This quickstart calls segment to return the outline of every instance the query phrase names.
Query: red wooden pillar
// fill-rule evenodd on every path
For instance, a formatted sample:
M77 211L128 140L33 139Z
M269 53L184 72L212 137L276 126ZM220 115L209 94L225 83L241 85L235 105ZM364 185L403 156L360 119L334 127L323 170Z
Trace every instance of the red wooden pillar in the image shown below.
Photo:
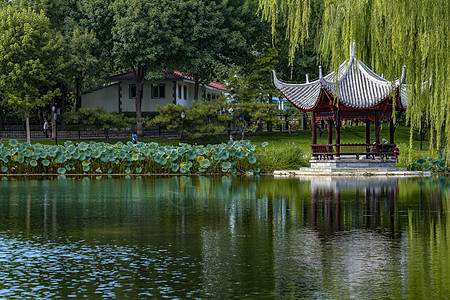
M394 136L395 130L393 118L391 116L390 123L390 139L389 143L392 144L396 143L394 141Z
M370 137L371 131L371 124L370 119L365 119L366 131L366 153L370 152L370 149L372 148L369 148L371 143ZM366 157L369 158L369 156Z
M328 152L333 152L332 145L331 147L332 141L332 119L328 119L327 121L328 131L328 143L329 147Z
M312 137L312 144L316 144L316 112L313 111L312 114L312 121L311 125Z
M378 111L375 111L375 136L376 148L376 152L380 153L380 143L379 134L380 128L379 115ZM378 155L379 157L379 154Z
M312 114L311 124L312 140L312 145L315 145L317 141L316 138L316 112L313 111ZM314 149L312 149L312 157L316 157L316 155L314 153Z
M340 116L340 112L341 111L337 110L335 112L335 122L336 126L335 128L336 134L335 132L336 150L336 157L340 157L340 146L339 148L340 140L340 131L341 123Z

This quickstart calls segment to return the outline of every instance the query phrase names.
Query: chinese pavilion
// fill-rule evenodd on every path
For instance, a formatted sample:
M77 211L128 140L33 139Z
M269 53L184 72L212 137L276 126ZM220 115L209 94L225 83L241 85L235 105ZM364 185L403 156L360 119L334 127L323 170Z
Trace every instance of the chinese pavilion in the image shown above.
M310 83L306 75L306 83L300 84L292 84L281 82L273 71L275 85L292 104L303 112L312 112L311 124L312 136L312 160L331 159L339 160L342 156L356 155L356 159L390 157L394 154L394 134L395 128L392 117L393 110L403 112L407 107L406 94L406 88L403 82L405 75L405 67L403 67L401 79L393 81L389 81L375 73L361 61L355 58L353 46L350 50L351 58L340 65L339 69L325 76L322 75L322 68L319 66L319 79ZM341 144L340 139L340 130L343 120L357 120L366 123L366 138L365 143L357 144ZM328 132L328 144L317 144L316 125L321 120L327 122ZM389 143L380 144L380 125L382 121L388 121L390 125ZM371 143L370 139L371 123L375 123L375 143ZM333 144L332 131L333 124L335 129L335 141Z

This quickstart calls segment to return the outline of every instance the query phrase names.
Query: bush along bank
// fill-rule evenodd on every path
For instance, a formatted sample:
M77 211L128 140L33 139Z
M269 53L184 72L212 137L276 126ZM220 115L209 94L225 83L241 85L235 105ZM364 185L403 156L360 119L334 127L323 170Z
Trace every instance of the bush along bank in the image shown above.
M63 145L49 145L21 143L16 140L11 140L5 145L0 142L0 174L53 174L57 175L74 174L198 174L206 173L213 174L244 174L253 175L261 172L255 154L256 146L247 141L231 141L227 143L212 145L190 145L182 143L177 146L161 146L156 143L139 143L134 146L131 142L125 143L119 142L115 144L109 144L101 142L95 142L74 144L70 141L66 141Z

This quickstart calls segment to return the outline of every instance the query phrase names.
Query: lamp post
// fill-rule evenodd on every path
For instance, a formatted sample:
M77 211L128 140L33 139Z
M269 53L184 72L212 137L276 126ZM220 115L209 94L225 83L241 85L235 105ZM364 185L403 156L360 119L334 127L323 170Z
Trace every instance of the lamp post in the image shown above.
M53 114L54 114L55 128L55 141L56 145L58 145L57 132L57 114L58 116L56 104L54 104L52 108Z
M182 122L181 133L181 141L183 141L184 137L183 133L184 129L184 125L185 115L186 117L185 112L182 112L181 115Z

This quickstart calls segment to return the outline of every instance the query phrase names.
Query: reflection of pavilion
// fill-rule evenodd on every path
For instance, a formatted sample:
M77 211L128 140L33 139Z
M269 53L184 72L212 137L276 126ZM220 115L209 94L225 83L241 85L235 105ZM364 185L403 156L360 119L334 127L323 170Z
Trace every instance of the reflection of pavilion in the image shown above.
M315 228L326 227L326 231L330 232L339 231L343 227L364 226L370 228L389 227L393 230L394 222L394 208L395 202L398 192L397 180L389 177L313 177L307 179L311 181L311 211L313 224ZM345 200L340 199L345 194Z

